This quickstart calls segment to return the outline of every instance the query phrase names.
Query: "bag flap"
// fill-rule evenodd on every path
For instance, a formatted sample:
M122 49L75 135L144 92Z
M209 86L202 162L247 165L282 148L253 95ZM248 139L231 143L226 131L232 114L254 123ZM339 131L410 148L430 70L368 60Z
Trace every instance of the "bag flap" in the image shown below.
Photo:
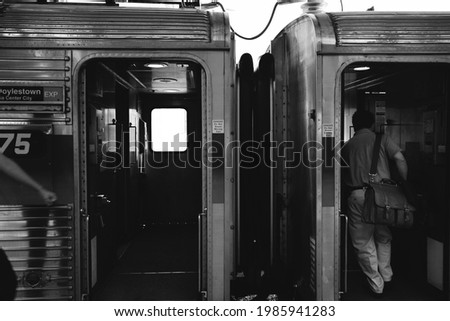
M384 207L388 206L395 209L408 209L414 211L415 209L407 200L404 194L399 186L379 183L372 183L370 184L374 191L375 197L374 197L376 205L380 207Z

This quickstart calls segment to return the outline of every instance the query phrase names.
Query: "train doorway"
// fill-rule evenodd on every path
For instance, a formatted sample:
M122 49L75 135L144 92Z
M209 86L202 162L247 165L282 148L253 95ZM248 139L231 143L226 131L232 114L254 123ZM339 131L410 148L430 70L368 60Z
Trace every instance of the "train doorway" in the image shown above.
M88 291L92 300L197 300L201 276L202 256L199 251L204 248L204 239L199 237L199 215L205 207L206 201L204 170L202 166L203 107L202 69L198 64L188 61L177 61L161 59L102 59L89 62L85 67L81 94L85 109L84 122L86 143L80 147L85 152L86 168L85 199L87 220L83 231L86 251L86 272L89 276Z
M407 230L391 229L393 234L391 263L394 273L394 286L385 292L383 299L390 300L441 300L449 297L449 242L450 226L448 217L450 184L448 164L449 133L448 129L450 92L448 86L450 78L450 67L445 64L415 63L373 63L363 62L350 65L343 71L342 82L341 138L345 142L353 136L352 115L358 109L370 110L375 116L375 131L389 136L400 148L408 163L408 182L414 192L415 199L418 210L413 228ZM373 300L365 286L365 278L356 260L348 233L343 224L342 234L341 287L343 300ZM346 204L348 195L342 185L341 201L342 211L347 214ZM398 179L395 164L390 164L391 178ZM348 245L343 243L348 235Z

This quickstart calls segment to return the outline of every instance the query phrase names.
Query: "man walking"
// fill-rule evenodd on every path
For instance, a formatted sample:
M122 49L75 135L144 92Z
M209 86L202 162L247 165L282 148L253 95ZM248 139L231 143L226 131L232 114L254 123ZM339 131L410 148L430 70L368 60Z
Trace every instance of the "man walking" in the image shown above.
M369 182L369 174L376 135L373 130L375 117L372 113L362 110L357 110L352 117L355 134L344 146L342 154L348 165L344 173L344 182L351 192L348 198L349 230L352 243L357 255L358 262L367 279L370 290L377 295L382 295L386 283L391 282L393 277L393 273L391 265L391 246L392 234L389 228L384 225L365 224L361 219L363 208L365 187ZM399 146L386 135L382 135L380 152L375 181L390 179L389 160L393 160L402 179L407 180L407 164Z

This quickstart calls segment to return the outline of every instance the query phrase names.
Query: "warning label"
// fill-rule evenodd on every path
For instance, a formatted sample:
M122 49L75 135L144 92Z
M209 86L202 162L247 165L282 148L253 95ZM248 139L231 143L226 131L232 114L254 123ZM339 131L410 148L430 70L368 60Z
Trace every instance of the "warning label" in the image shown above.
M334 135L334 125L332 124L324 124L323 127L323 137L333 137Z
M212 133L215 134L223 134L225 130L224 129L224 120L213 120L212 123Z

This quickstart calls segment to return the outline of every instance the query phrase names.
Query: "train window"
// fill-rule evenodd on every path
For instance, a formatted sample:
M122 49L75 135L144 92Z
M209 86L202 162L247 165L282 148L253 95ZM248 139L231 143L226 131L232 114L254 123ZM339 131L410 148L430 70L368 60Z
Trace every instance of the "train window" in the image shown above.
M154 152L183 152L187 150L187 110L180 108L157 108L152 110L151 115L151 147Z

